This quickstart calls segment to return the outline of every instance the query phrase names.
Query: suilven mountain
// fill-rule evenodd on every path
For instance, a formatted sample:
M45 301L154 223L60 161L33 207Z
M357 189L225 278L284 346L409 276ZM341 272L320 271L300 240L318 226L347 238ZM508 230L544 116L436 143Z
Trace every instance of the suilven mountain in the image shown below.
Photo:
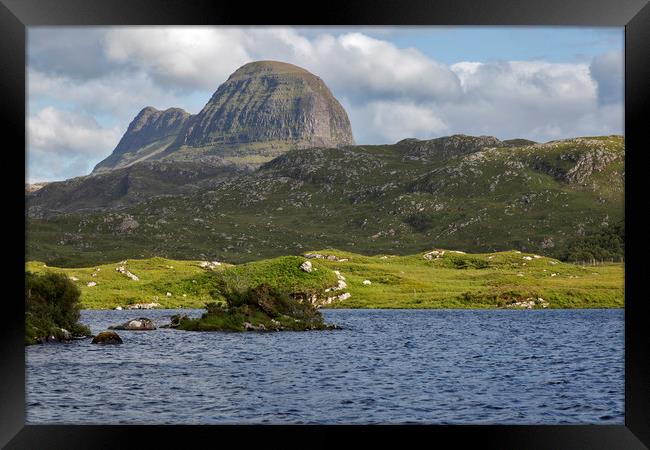
M27 190L27 258L61 266L77 266L159 255L179 259L217 259L235 263L331 246L367 254L385 253L406 254L436 247L460 249L473 252L516 249L576 260L621 258L623 249L624 145L623 136L585 137L542 143L519 139L501 141L495 137L456 135L429 140L406 139L391 145L355 145L346 112L321 79L299 67L280 62L262 61L247 64L234 72L196 116L175 107L162 112L148 106L137 115L111 155L97 165L92 174Z

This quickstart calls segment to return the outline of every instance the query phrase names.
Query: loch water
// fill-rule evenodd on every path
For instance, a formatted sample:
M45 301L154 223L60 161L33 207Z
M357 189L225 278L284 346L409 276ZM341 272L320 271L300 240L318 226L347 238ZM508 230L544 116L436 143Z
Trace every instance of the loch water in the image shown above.
M26 347L26 418L28 424L383 424L421 423L432 424L624 424L624 310L322 310L327 322L341 326L343 330L263 333L189 332L167 329L148 331L117 331L125 343L114 346L92 345L89 340ZM81 320L95 333L137 317L150 317L160 326L180 312L199 317L201 310L161 310L143 311L83 310Z

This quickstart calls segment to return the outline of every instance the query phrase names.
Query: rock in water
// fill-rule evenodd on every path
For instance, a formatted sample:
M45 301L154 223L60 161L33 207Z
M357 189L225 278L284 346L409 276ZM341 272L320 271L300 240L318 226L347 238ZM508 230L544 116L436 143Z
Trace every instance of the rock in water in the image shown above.
M140 318L131 320L120 325L112 326L108 329L122 330L141 331L155 330L156 328L153 321L147 318Z
M187 145L193 147L200 147L236 144L265 143L288 148L335 147L354 144L350 123L346 112L322 80L306 70L291 64L274 61L256 61L240 67L219 87L210 100L198 114L190 119L174 145Z
M118 334L113 331L103 331L93 338L91 343L96 344L119 344L123 343L122 339L120 338Z
M163 325L159 328L175 328L179 327L182 321L188 319L188 315L183 315L177 314L179 315L175 315L171 316L170 324L164 325Z

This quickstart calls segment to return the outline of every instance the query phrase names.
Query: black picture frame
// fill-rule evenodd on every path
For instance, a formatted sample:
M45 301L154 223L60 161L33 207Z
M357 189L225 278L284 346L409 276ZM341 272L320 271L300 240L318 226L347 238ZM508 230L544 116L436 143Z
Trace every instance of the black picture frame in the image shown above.
M332 0L318 4L283 5L278 3L215 2L207 0L0 0L0 83L5 169L3 176L6 236L18 236L25 231L24 174L18 168L24 163L25 133L25 63L26 27L44 25L288 25L528 25L625 26L625 134L626 146L625 197L626 257L625 280L625 425L617 426L510 426L504 425L428 426L25 426L25 378L24 315L20 280L24 280L25 247L17 239L5 238L15 245L13 257L5 270L4 320L0 330L0 344L2 348L0 390L0 444L10 449L79 448L142 448L186 445L199 439L213 446L223 444L229 436L241 445L268 445L272 448L322 444L336 447L351 434L404 444L414 439L423 439L425 443L453 442L454 447L475 443L484 448L529 448L548 449L575 448L604 449L647 448L650 444L650 347L647 324L650 301L643 296L644 258L647 247L643 224L644 144L646 118L650 116L650 6L646 0L548 0L544 1L480 0L354 1Z

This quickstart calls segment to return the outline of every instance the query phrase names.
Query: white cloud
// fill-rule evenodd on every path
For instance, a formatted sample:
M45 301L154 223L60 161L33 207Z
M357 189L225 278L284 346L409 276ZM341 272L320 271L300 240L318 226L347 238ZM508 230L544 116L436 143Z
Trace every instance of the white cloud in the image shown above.
M364 98L373 95L398 97L415 95L436 96L447 98L460 92L459 80L447 67L428 58L416 49L401 49L389 42L372 38L360 33L347 33L337 37L327 34L319 35L310 40L291 28L279 27L254 28L210 27L135 28L129 27L110 30L105 37L106 56L113 61L139 67L163 83L197 89L215 89L236 69L247 62L259 59L276 59L290 62L304 67L323 78L330 87L358 94Z
M355 124L359 134L354 134L358 142L385 143L393 143L408 137L416 136L422 139L426 139L450 133L450 128L441 117L437 116L432 108L398 101L378 101L372 102L360 108L352 108L350 112L350 119Z
M153 106L159 109L174 107L190 108L190 112L198 112L209 96L209 92L205 93L206 98L198 104L188 98L187 92L179 92L157 85L146 72L140 71L131 72L111 73L103 77L93 78L86 80L78 80L62 75L51 74L29 69L27 82L28 86L29 99L47 99L53 104L62 103L73 104L77 110L81 110L89 114L109 114L115 116L125 127L138 112L146 106Z
M82 174L88 173L97 161L110 153L121 137L122 130L117 127L109 129L103 128L91 117L73 112L58 110L52 107L46 107L29 117L27 122L28 154L29 167L28 176L30 181L46 181L60 179L68 174L71 169L76 170L83 169Z
M108 59L118 63L127 63L143 69L152 76L166 85L183 86L198 89L212 89L224 81L231 72L251 59L245 47L245 34L242 29L227 27L220 28L208 27L156 27L150 28L127 27L112 29L105 34L105 49Z
M564 64L535 61L511 61L490 63L462 62L451 67L461 80L464 94L461 102L445 105L441 115L447 119L454 131L472 134L490 134L502 138L522 137L542 141L571 136L575 136L578 123L582 123L582 130L591 134L608 127L611 132L620 131L618 122L603 124L593 123L594 113L598 108L596 83L590 76L589 67L585 64Z
M361 101L380 98L400 98L414 100L423 97L427 99L455 99L460 93L460 80L448 67L427 57L417 50L412 48L400 49L391 43L372 38L359 33L349 33L338 37L324 36L317 38L314 44L314 68L331 87L346 96Z
M553 102L560 102L570 104L576 102L591 102L596 96L596 85L590 77L588 65L582 64L564 64L533 61L511 61L491 63L472 63L466 62L456 64L450 67L462 78L463 90L466 96L465 101L470 101L474 99L489 99L522 103L535 104Z
M622 51L617 50L605 53L594 58L590 67L590 74L597 83L599 100L601 104L621 103L624 96L624 68Z

